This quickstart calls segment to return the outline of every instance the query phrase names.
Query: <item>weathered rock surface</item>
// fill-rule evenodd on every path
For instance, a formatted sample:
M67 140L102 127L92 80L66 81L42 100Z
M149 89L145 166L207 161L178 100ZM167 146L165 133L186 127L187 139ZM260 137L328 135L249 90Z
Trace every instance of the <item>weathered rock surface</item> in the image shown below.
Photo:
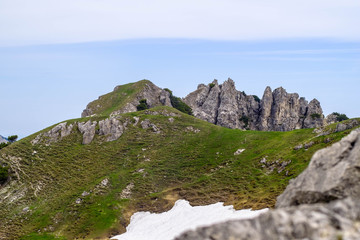
M78 123L78 127L79 131L83 134L83 144L90 144L92 141L95 135L95 130L97 123L96 121L92 121L90 120L86 122L80 122Z
M115 118L107 118L107 119L99 121L99 135L103 135L107 136L106 141L112 141L116 140L121 137L121 136L124 132L126 129L126 125L127 127L128 123L126 120L125 123L123 123L119 120Z
M267 131L287 131L296 129L320 127L324 125L324 116L319 101L315 99L309 103L303 98L299 98L298 93L288 93L281 87L272 91L270 87L267 87L260 102L252 95L247 95L243 92L237 91L233 80L229 79L220 86L216 79L209 85L200 84L197 90L191 93L184 98L184 102L192 108L194 116L203 120L225 127L231 128Z
M177 240L264 240L275 239L279 240L298 239L324 239L328 240L349 239L355 240L360 238L360 229L358 226L360 218L360 202L349 198L341 201L335 201L329 204L302 205L302 206L279 209L265 213L254 219L236 221L232 221L198 229L194 231L187 232L175 239Z
M67 127L67 122L64 122L57 125L49 131L44 133L41 133L34 138L31 142L34 145L44 141L45 145L49 145L52 143L56 142L69 135L70 135L74 125L73 124L69 124Z
M276 207L283 207L297 205L307 203L329 202L335 199L340 199L352 196L355 200L360 198L360 129L356 129L340 141L327 148L317 151L313 156L309 165L306 170L299 175L295 180L291 181L284 192L278 197Z
M359 121L358 121L355 119L345 122L341 122L337 124L336 129L335 131L338 132L345 131L345 130L353 128L360 125Z
M359 200L360 194L360 129L356 129L340 141L327 148L317 151L314 155L307 169L289 184L283 194L278 197L276 205L277 209L265 213L254 219L232 221L202 228L182 234L175 240L232 240L251 239L258 240L277 239L281 240L290 239L346 239L350 240L360 239L360 204ZM266 160L261 162L266 164Z

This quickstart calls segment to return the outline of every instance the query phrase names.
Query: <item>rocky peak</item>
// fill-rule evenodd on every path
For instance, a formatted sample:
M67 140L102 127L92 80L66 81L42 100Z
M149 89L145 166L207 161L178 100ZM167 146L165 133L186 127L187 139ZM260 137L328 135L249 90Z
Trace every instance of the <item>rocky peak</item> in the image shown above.
M319 102L315 99L308 103L302 96L300 99L298 93L288 93L284 88L280 87L272 91L270 87L266 87L260 103L251 95L247 95L243 92L236 90L234 81L230 78L219 86L216 80L212 83L208 85L200 84L197 89L184 98L185 102L192 107L195 117L211 122L224 127L241 129L245 129L267 131L287 131L296 129L320 127L324 125L324 116Z
M105 115L111 114L112 116L124 113L137 111L136 107L141 99L146 99L149 107L162 106L160 105L171 106L170 93L167 91L158 87L150 81L146 80L143 80L138 82L119 86L115 87L113 91L107 94L101 96L96 100L88 104L86 108L83 112L81 116L86 117L96 114L100 115L105 113ZM109 112L109 109L114 109L113 111Z

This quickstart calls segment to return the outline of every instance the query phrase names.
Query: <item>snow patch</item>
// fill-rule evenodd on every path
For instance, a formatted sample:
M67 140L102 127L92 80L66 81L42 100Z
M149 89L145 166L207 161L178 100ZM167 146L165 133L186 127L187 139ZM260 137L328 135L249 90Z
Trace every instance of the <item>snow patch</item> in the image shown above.
M161 213L159 214L147 212L138 212L133 215L130 220L130 224L126 227L127 232L123 234L115 236L110 239L123 240L171 240L182 233L189 230L193 230L199 227L205 226L230 220L252 218L257 216L262 213L266 212L268 209L253 211L251 209L241 210L235 210L232 205L228 206L224 206L222 202L204 206L198 206L192 207L187 200L178 200L172 209L167 212Z

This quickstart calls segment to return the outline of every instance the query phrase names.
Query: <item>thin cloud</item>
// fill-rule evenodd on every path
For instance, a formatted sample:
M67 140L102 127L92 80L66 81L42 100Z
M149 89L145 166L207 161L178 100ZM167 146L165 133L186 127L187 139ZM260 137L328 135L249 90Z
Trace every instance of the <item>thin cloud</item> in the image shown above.
M243 0L180 0L169 1L165 0L135 0L131 1L119 0L31 0L0 0L0 46L17 45L67 43L147 38L179 38L225 40L257 40L303 38L324 38L351 41L360 41L360 31L355 24L360 22L360 1L356 0L276 0L272 1L258 0L247 1Z

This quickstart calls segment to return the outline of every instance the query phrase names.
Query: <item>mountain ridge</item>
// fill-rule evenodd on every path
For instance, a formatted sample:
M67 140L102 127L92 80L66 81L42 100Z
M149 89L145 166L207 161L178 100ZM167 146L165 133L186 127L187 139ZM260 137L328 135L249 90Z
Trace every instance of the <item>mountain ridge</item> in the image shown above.
M132 214L138 211L162 212L170 209L177 199L186 199L193 205L205 205L220 201L233 206L237 209L246 208L256 209L274 206L276 197L284 190L289 180L299 174L306 167L311 156L317 150L323 148L339 140L359 124L359 120L354 119L332 124L318 129L300 129L286 132L268 131L244 131L218 126L186 114L168 106L160 105L141 111L121 113L130 101L132 107L145 96L141 87L135 87L130 84L126 87L120 87L110 94L99 100L109 99L113 101L102 108L91 108L101 102L93 102L88 109L96 109L90 115L83 118L67 120L49 127L20 140L0 150L0 167L8 171L8 178L0 186L0 239L105 239L124 232ZM160 103L161 90L151 87L149 81L143 81L143 86L149 85L148 89L155 89L155 103Z
M288 93L284 88L280 87L273 91L267 86L261 99L254 95L248 95L241 91L236 90L234 81L230 78L220 85L216 79L211 84L199 84L197 90L190 93L182 99L184 103L191 107L194 116L201 119L217 125L233 129L268 131L289 131L297 129L322 127L338 121L330 114L325 118L319 101L315 98L309 102L303 97L299 97L299 93ZM172 106L169 91L160 88L147 79L130 84L122 85L115 87L114 91L101 96L97 100L91 101L83 112L81 116L86 117L95 114L99 115L103 114L102 109L107 109L107 114L115 115L118 114L137 111L136 107L141 99L146 99L149 107L162 106ZM121 89L122 95L116 94Z

